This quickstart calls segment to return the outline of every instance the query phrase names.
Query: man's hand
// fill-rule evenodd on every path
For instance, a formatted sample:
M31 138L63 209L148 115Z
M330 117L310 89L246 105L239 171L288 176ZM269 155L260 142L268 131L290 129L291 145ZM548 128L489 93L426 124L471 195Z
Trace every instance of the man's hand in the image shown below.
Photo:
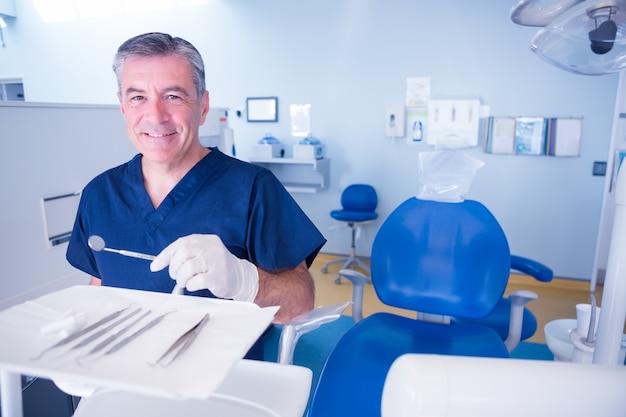
M152 262L150 266L151 271L155 272L161 270L169 265L169 275L180 287L184 287L191 292L206 288L218 297L251 302L256 298L259 286L259 280L257 267L247 260L237 258L225 247L219 236L208 234L195 234L180 238L164 249Z

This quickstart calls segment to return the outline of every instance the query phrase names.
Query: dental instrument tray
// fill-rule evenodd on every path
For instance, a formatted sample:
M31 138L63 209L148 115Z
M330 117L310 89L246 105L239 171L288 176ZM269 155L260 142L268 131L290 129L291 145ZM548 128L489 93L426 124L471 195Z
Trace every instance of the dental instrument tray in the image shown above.
M38 376L54 380L73 381L104 388L113 388L140 393L170 397L199 399L208 398L228 374L232 366L241 359L271 323L278 307L261 308L252 303L106 287L80 285L57 291L12 307L0 312L0 371L5 372ZM68 310L88 317L83 332L67 343L59 343L69 335L44 333L40 330L66 317ZM193 334L182 351L165 366L153 366L180 336L187 333ZM109 346L98 346L110 340ZM101 333L97 338L93 336L96 332Z

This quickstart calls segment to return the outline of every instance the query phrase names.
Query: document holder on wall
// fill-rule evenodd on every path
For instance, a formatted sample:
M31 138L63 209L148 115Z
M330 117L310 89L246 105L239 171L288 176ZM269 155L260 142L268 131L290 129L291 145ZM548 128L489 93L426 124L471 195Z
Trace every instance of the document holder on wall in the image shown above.
M533 117L491 117L486 118L483 122L483 150L487 153L497 154L542 155L561 157L579 157L582 137L582 117L561 117L555 118Z
M50 248L69 241L73 227L78 207L80 200L81 192L43 198L42 203L44 217L46 238Z
M580 149L582 134L582 118L578 117L570 118L548 118L546 124L546 154L553 156L572 157L576 157L580 156Z
M515 132L515 154L534 155L540 155L544 153L545 135L545 119L540 117L519 117L516 119Z

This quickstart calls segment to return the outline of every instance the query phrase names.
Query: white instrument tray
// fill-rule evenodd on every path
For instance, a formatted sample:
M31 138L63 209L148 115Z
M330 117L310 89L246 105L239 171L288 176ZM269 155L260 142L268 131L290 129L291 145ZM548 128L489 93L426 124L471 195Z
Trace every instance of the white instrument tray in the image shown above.
M228 374L234 364L241 359L270 324L279 307L261 308L251 303L106 287L80 285L61 290L12 307L0 313L0 370L64 381L73 381L98 387L116 388L128 391L168 397L196 399L208 398ZM142 310L135 318L150 308L151 314L122 336L120 340L156 316L171 311L161 322L118 351L105 356L98 354L82 358L98 341L76 350L68 350L81 339L51 350L38 359L34 360L41 352L61 339L60 335L42 335L41 328L61 319L68 311L86 313L88 325L128 305L127 313L140 306ZM150 365L185 331L200 320L208 312L210 319L188 350L167 367ZM121 325L133 322L133 317Z

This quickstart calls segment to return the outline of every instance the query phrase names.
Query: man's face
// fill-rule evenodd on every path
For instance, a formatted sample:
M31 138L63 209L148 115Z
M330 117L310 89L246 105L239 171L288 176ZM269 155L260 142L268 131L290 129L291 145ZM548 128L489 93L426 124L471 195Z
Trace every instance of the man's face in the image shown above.
M208 93L206 92L199 99L194 85L190 66L184 59L174 56L165 57L131 57L125 61L121 75L121 90L120 95L121 111L125 118L128 136L133 144L146 160L153 164L176 165L183 163L192 150L199 146L198 127L204 123L209 107Z

